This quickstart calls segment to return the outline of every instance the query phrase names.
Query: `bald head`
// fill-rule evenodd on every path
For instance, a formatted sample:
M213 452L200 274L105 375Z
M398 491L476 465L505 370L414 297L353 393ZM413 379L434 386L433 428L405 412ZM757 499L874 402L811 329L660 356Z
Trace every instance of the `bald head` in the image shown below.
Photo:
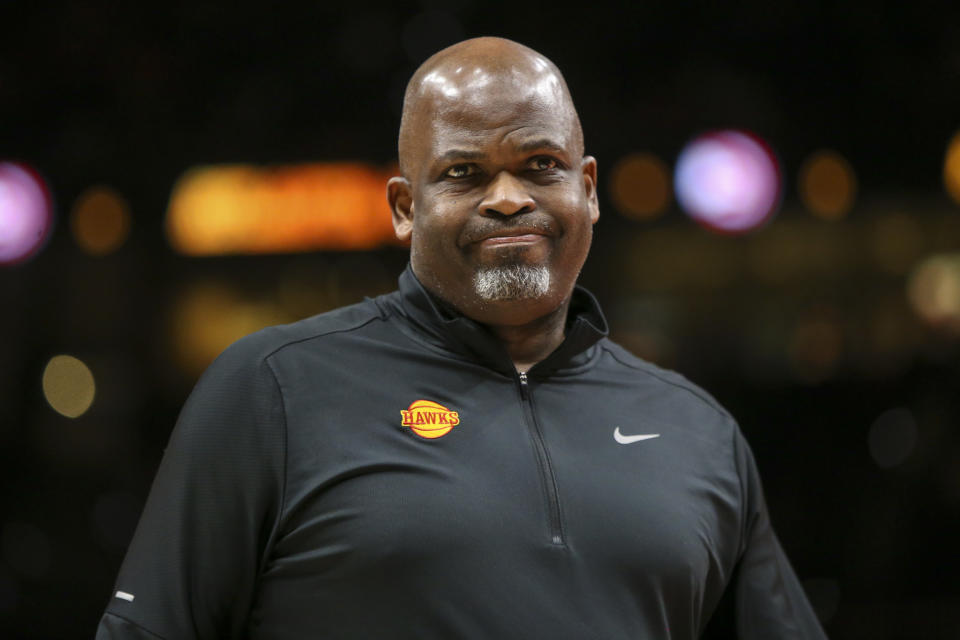
M548 58L523 45L503 38L483 37L457 43L433 55L420 66L409 81L405 92L398 147L401 174L412 180L416 171L416 148L427 137L436 118L463 119L459 114L482 113L487 115L486 121L476 122L477 127L490 126L509 117L514 104L532 102L558 111L563 115L576 154L583 155L583 138L581 126L566 83L558 68Z
M577 277L590 248L593 224L598 218L596 159L584 155L580 123L565 82L555 65L539 53L512 41L496 38L479 38L458 43L432 56L416 71L406 90L399 143L400 175L390 179L386 187L397 238L410 244L410 266L424 287L464 315L483 324L504 327L524 326L541 333L548 318L555 324L548 332L562 337L563 319Z

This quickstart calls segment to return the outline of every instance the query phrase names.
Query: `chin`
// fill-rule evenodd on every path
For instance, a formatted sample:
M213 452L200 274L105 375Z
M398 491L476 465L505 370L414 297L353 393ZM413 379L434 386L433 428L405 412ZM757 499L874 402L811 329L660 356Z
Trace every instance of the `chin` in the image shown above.
M535 298L504 299L488 301L480 301L465 314L481 324L499 326L524 326L542 322L564 308L565 297L554 291L550 291L547 295Z
M536 301L549 296L553 283L553 275L546 265L533 265L522 263L507 264L486 266L479 269L474 273L473 280L474 291L479 299L488 303L519 301Z

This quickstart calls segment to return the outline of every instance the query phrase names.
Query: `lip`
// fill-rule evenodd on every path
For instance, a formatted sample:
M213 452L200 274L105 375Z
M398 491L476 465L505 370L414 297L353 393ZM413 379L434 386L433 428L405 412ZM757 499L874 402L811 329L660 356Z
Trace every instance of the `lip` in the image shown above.
M505 234L501 233L483 238L479 243L484 246L497 246L523 244L531 244L546 237L543 233L531 232L521 232L514 234L515 233Z
M478 229L473 238L468 239L468 243L486 246L528 244L536 242L552 235L552 228L545 223L541 224L526 224L515 226L494 228L483 230Z

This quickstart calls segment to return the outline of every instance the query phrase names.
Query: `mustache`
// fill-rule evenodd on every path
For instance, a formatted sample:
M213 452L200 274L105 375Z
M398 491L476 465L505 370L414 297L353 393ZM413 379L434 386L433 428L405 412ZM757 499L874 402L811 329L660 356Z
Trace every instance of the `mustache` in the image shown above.
M488 218L478 219L472 224L464 228L460 237L462 246L478 242L491 237L503 235L519 235L525 233L537 233L548 236L554 236L558 234L554 221L548 216L532 216L527 215L513 219L498 220Z

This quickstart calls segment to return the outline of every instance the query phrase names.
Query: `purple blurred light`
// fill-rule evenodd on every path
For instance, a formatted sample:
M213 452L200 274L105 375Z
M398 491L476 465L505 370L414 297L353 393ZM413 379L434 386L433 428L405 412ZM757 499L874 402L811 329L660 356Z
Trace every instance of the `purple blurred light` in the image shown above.
M40 250L49 235L52 225L52 215L50 198L47 190L40 177L32 170L24 165L8 162L0 162L0 264L13 264L27 259Z
M742 233L757 227L773 215L778 205L781 188L780 172L776 160L765 143L751 134L733 130L713 132L697 137L685 147L678 158L675 173L675 184L677 199L683 209L698 223L715 230L730 233Z

